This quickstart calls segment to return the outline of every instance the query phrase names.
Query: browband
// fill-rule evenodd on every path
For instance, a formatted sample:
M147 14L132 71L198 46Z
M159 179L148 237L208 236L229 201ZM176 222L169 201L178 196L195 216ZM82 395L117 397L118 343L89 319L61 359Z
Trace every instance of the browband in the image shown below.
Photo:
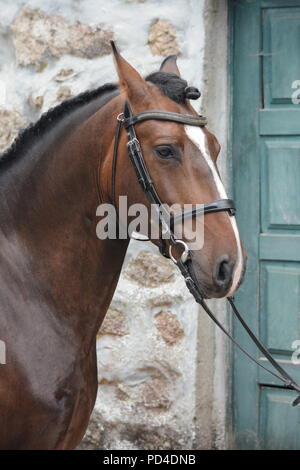
M145 111L138 114L132 115L124 118L123 124L126 129L140 122L148 120L154 120L169 121L181 123L194 126L203 127L207 124L207 119L203 116L199 115L199 116L186 115L173 112L164 111L158 110L151 110L149 111Z

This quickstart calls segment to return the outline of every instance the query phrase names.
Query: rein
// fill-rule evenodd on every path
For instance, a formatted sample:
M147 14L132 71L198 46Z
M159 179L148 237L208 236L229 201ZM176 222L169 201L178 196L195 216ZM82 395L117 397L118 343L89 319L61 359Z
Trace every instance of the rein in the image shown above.
M226 297L234 314L256 346L278 373L277 374L262 365L240 345L219 321L207 305L202 295L199 287L194 281L187 265L190 258L190 251L186 243L182 240L176 239L173 230L174 224L187 218L204 214L221 211L227 211L231 217L235 214L235 205L232 199L223 199L204 204L202 208L185 211L179 214L170 216L158 195L144 159L140 143L136 135L134 125L147 120L170 121L195 126L204 127L207 123L207 119L202 116L185 115L172 112L157 110L147 111L134 115L126 99L124 110L117 118L117 123L115 134L112 168L112 202L116 208L115 192L116 168L121 127L125 128L128 140L127 145L128 153L140 185L151 204L159 207L158 217L160 228L160 233L164 232L169 234L169 250L166 249L166 241L160 235L159 244L159 251L166 257L170 258L179 269L184 278L187 287L197 303L201 305L204 310L214 322L232 342L238 348L252 361L281 381L286 389L297 391L299 395L292 403L293 407L300 403L300 385L282 368L256 336L238 311L233 297ZM172 248L179 245L184 250L178 260L173 256Z

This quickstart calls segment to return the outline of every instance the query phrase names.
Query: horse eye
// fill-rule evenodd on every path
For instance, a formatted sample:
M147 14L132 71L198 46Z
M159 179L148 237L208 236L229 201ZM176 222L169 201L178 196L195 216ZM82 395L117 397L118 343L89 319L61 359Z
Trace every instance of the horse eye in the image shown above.
M172 148L172 147L166 145L162 145L158 147L156 147L156 151L159 157L162 158L166 159L174 157L174 152Z

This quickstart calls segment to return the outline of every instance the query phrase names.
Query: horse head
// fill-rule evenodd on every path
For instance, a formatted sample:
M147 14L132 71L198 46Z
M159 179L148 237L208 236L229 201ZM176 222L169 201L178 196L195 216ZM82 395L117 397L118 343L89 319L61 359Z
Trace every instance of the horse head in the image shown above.
M135 129L145 163L159 199L170 207L176 206L182 208L186 205L207 204L213 201L228 200L217 166L217 158L220 151L220 146L216 138L205 126L189 125L188 116L199 117L189 100L196 98L200 95L197 89L187 86L187 82L181 78L176 62L176 57L171 56L163 61L159 72L152 74L145 79L125 60L113 44L115 63L119 79L119 85L121 93L119 98L132 115L154 110L174 113L187 117L186 122L163 121L153 118L137 123ZM204 297L222 297L232 295L236 290L242 281L245 265L246 255L240 239L235 217L226 210L222 209L217 212L207 213L203 218L203 244L197 249L189 249L189 258L187 262L193 280L199 286ZM122 132L119 140L116 179L116 192L118 196L127 194L129 204L142 203L149 205L149 201L141 189L128 158L126 143L126 132ZM189 248L190 239L186 234L181 238ZM180 246L176 246L173 252L180 251ZM159 244L158 239L152 239L153 243Z

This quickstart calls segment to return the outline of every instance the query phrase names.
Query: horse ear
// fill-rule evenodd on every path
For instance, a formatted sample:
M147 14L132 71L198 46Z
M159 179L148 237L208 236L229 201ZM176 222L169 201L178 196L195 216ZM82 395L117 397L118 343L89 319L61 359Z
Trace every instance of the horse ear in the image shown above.
M115 41L111 41L111 45L114 57L114 60L119 79L119 84L121 91L124 91L129 98L133 96L139 95L140 93L144 94L147 88L147 85L145 81L137 71L122 57L117 48L114 42Z
M163 72L168 73L172 73L180 77L180 72L177 65L177 56L175 55L170 55L164 59L160 67L160 71Z

